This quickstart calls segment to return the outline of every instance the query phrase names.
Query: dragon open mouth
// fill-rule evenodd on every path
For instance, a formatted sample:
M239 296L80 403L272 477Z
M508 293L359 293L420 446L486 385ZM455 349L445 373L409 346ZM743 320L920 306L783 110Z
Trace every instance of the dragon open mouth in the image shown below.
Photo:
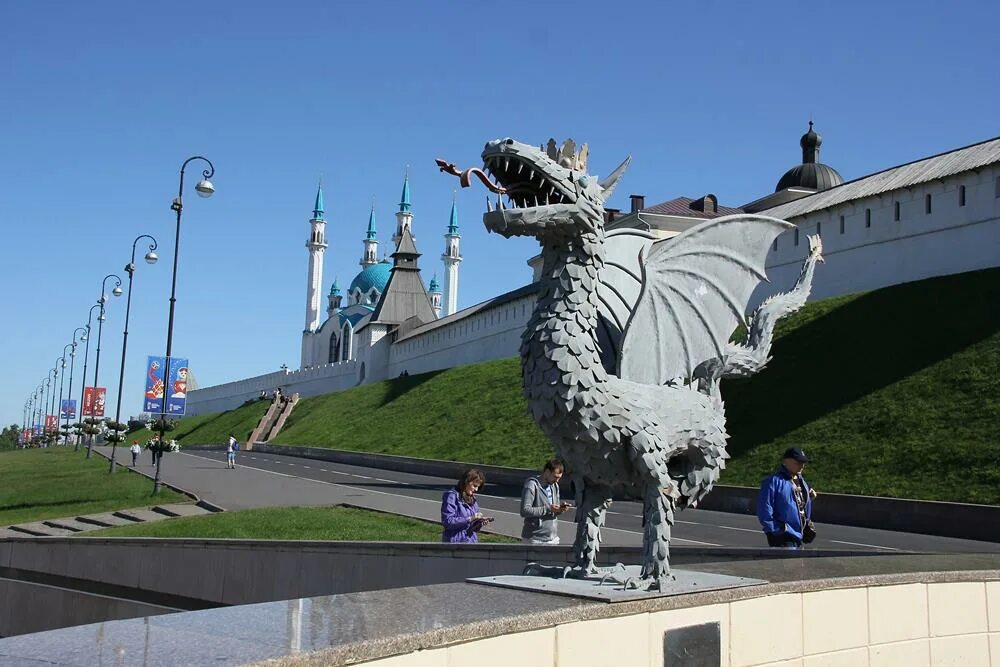
M549 179L545 173L534 165L513 154L507 153L498 153L484 156L484 169L499 185L489 189L503 192L497 196L497 208L502 209L512 208L517 209L529 208L549 205L573 203L574 199L561 185ZM488 212L494 210L487 199ZM507 201L505 205L504 196Z

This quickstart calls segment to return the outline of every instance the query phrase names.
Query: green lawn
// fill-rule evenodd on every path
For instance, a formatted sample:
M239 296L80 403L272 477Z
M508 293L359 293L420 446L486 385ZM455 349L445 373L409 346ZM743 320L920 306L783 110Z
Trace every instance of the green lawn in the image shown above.
M823 491L993 504L1000 504L1000 310L1000 268L928 280L815 302L779 324L769 367L752 379L723 384L732 457L721 483L756 486L788 445L801 445L814 459L806 474ZM273 444L291 444L520 467L535 468L551 453L548 443L527 414L517 359L503 359L368 385L302 400ZM245 433L260 419L251 406L228 413L192 419L239 424ZM225 429L191 428L185 419L177 432L188 429L192 442L223 442Z
M0 526L57 518L63 518L162 503L183 502L189 499L165 488L156 497L152 496L152 482L122 468L112 475L108 475L108 460L96 455L89 460L85 459L85 449L75 453L71 447L51 447L53 448L17 450L0 453Z
M283 507L226 512L197 517L174 518L152 523L117 527L81 534L87 537L137 537L214 538L301 540L386 541L439 542L441 535L441 526L434 523L390 514L345 507ZM512 538L482 533L479 538L484 542L517 542Z

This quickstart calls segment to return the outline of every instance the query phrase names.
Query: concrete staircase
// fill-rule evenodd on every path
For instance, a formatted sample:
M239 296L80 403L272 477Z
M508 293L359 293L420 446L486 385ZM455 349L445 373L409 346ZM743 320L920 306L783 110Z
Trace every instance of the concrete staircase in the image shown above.
M39 537L50 536L65 536L115 526L135 524L182 516L194 516L211 513L210 511L194 504L165 504L146 508L129 509L111 512L39 521L0 527L0 538L35 536Z
M299 399L300 395L296 392L288 399L274 400L269 408L249 437L245 447L246 450L252 450L254 442L267 442L273 438L280 432Z

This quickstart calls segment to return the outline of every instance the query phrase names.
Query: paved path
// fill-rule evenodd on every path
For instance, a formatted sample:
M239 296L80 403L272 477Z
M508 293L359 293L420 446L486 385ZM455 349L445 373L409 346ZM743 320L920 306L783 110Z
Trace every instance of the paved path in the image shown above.
M280 455L240 451L237 470L227 470L224 452L194 451L165 455L162 471L164 480L195 493L205 500L230 510L272 506L349 504L438 522L442 492L454 484L454 480ZM955 552L1000 552L1000 544L845 526L820 525L815 547L835 549L905 550ZM680 512L672 543L682 546L762 546L763 538L754 516L700 510ZM492 487L489 483L478 497L485 513L496 517L491 531L516 537L520 532L521 520L517 513L519 501L516 490ZM608 515L604 536L607 544L637 545L641 543L641 504L616 501ZM570 511L560 523L560 537L565 544L573 541L574 525ZM142 461L147 472L154 469Z

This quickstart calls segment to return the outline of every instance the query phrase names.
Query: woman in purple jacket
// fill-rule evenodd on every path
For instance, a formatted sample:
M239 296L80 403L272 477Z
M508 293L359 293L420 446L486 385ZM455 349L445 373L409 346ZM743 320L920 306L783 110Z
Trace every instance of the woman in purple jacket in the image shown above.
M478 469L472 468L464 472L457 485L444 493L441 506L442 542L449 543L478 543L478 532L492 519L483 517L475 494L485 482L485 476Z

